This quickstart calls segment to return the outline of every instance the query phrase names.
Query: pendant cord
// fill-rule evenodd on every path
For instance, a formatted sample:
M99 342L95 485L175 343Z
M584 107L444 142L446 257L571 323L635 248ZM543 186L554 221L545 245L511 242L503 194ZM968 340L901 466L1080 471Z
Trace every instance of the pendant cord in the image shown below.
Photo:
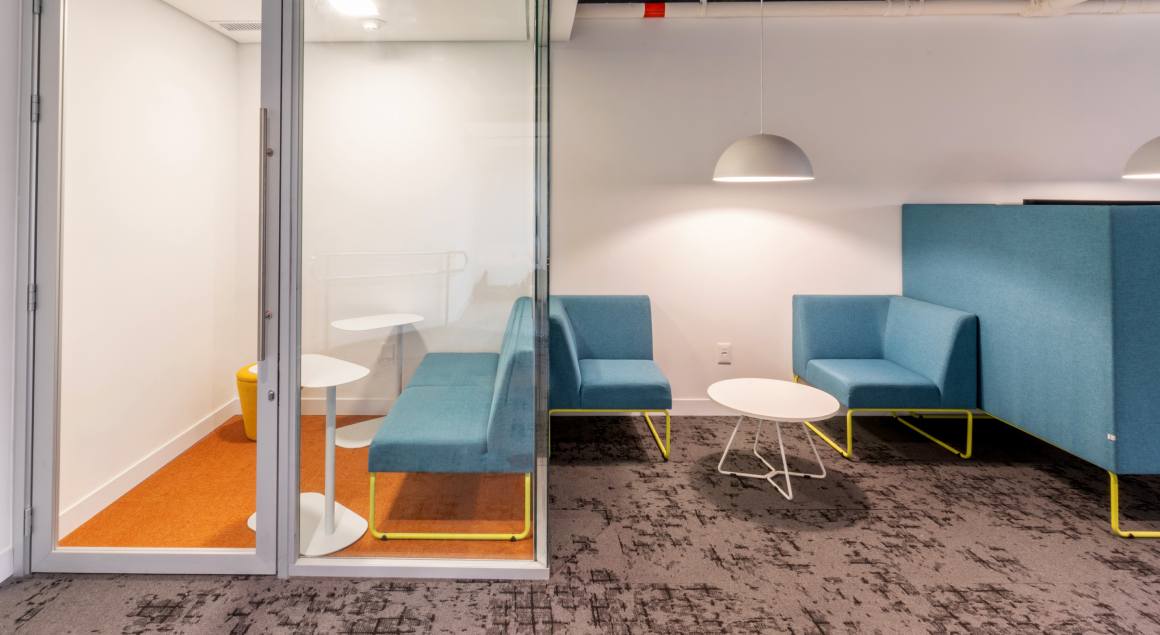
M760 14L759 18L760 38L759 79L759 132L764 135L764 42L765 38L764 29L764 0L759 0L759 10Z

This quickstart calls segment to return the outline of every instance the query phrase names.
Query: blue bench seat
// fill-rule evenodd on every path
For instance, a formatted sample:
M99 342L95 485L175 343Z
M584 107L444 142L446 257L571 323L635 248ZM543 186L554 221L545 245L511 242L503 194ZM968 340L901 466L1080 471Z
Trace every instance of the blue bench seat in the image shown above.
M666 410L672 407L671 389L667 379L653 360L619 359L583 359L578 361L582 380L579 399L580 408L637 410L644 409Z
M394 405L371 446L369 464L372 472L479 472L480 458L487 453L487 427L492 391L490 387L470 386L409 386Z
M518 298L512 309L499 353L431 353L426 355L371 442L368 460L370 476L370 520L372 536L383 539L520 540L531 534L531 474L534 464L534 361L533 308L530 298ZM387 472L468 473L522 473L524 477L524 528L522 532L487 534L459 533L416 533L378 532L375 523L375 474Z
M887 359L813 359L806 366L804 378L806 382L834 396L844 405L856 404L862 408L880 407L891 408L904 404L913 408L938 408L941 404L940 392L936 384L922 375Z

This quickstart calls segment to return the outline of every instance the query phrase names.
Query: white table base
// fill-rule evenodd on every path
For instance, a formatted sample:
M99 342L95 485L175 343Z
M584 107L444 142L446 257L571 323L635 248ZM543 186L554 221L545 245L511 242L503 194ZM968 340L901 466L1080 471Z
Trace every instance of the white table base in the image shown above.
M322 556L339 551L358 541L368 529L368 522L356 513L338 502L334 503L334 530L329 532L324 530L324 522L326 503L324 494L312 492L300 494L300 517L299 532L300 554L309 557ZM256 532L256 514L252 514L247 521L247 526Z
M781 422L773 421L776 430L778 446L782 466L780 470L771 465L761 454L758 449L758 445L764 420L757 419L757 426L753 446L753 455L757 458L770 470L764 474L745 473L725 470L724 465L737 433L746 417L740 416L731 434L717 467L719 473L742 477L766 480L780 493L788 500L793 500L793 494L791 477L819 478L825 478L826 470L809 430L802 423L802 428L813 452L821 473L806 473L789 471L781 431ZM784 476L785 488L778 484L775 479L779 474Z
M378 417L369 420L337 428L335 435L335 444L339 447L347 449L355 449L369 446L375 435L385 420L385 417Z
M368 521L335 500L335 449L337 442L336 386L327 386L326 391L326 416L324 461L325 477L323 494L311 492L300 494L299 513L300 554L304 556L320 556L338 551L356 542L368 529ZM251 530L256 530L256 513L251 515L247 522Z
M354 424L348 425L336 430L335 443L338 447L346 449L355 449L368 447L384 421L386 417L381 417ZM397 384L396 401L403 391L404 372L403 349L403 326L397 326L394 333L395 345L396 375Z

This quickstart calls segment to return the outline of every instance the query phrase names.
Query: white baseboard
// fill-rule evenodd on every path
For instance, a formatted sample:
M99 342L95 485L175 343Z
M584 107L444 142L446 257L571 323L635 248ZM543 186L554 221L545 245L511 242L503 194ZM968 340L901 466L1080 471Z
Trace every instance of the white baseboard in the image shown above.
M394 398L339 398L336 403L337 415L383 415L390 411ZM673 416L726 416L735 415L735 412L707 398L673 399L673 407L670 411ZM308 397L301 400L302 415L325 415L325 397ZM569 413L563 416L583 416L583 413Z
M12 576L14 569L13 550L11 546L10 546L0 551L0 584Z
M685 398L683 399L674 399L673 408L670 412L674 416L737 416L736 412L717 403L707 398Z
M737 413L707 398L699 398L695 399L673 399L673 406L670 410L671 416L736 416ZM587 413L561 413L554 416L593 416ZM625 412L625 416L640 416L640 413Z
M233 399L160 446L101 485L61 512L59 520L58 535L64 537L143 481L233 416L240 414L240 405L237 399Z

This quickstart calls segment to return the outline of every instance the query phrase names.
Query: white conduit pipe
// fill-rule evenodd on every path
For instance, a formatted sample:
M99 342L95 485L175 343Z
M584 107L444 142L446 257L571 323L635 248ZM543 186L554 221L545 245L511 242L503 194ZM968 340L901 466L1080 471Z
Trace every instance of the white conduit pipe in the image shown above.
M1006 15L1030 17L1068 15L1093 15L1160 14L1160 0L855 0L836 2L813 0L792 0L783 2L767 2L764 11L766 17L884 17ZM665 3L664 18L709 18L760 17L760 10L758 2L698 2ZM576 14L577 19L644 18L645 3L578 4Z

